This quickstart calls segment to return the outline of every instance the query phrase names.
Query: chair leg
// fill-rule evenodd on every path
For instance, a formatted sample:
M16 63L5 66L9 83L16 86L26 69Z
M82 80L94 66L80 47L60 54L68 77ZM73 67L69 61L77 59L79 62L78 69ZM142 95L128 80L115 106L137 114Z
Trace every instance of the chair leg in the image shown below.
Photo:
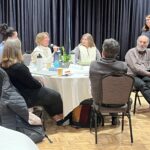
M46 131L46 127L45 123L44 112L42 112L41 120L42 120L43 127L44 131Z
M124 127L124 113L122 113L122 126L121 130L123 133Z
M50 138L49 138L47 134L45 134L45 136L51 144L52 143L53 143Z
M92 124L94 117L94 110L92 108L90 115L90 133L92 129Z
M131 116L129 112L128 117L129 121L130 133L131 143L133 143L133 136L132 129Z
M139 105L141 106L140 96L137 94L138 102L139 100Z
M98 113L94 112L94 116L95 124L95 144L97 144L97 114Z
M105 119L104 121L104 117L105 116L101 115L102 125L104 128Z
M136 105L138 94L137 90L135 93L135 94L134 107L133 114L135 114L136 110Z

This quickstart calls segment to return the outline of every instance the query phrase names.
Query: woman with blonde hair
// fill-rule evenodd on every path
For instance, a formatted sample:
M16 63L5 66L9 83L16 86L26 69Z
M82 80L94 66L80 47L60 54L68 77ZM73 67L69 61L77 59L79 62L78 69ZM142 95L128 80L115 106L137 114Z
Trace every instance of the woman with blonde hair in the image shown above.
M28 107L32 107L37 105L41 106L39 105L43 106L50 116L58 123L60 123L61 120L62 122L63 114L62 116L63 110L63 106L61 97L59 93L51 89L44 87L34 78L32 76L28 68L21 62L23 61L22 56L21 47L21 43L19 39L7 39L4 45L4 50L2 60L2 67L7 73L13 85L17 88L20 93L24 98L26 102Z
M53 54L49 46L50 38L48 33L46 32L40 32L42 33L38 33L36 36L35 43L36 41L37 46L33 51L31 54L31 63L36 64L37 58L37 56L40 54L41 55L43 59L43 63L45 64L52 63L53 61L53 57L54 53L59 49L58 48L57 46L53 46L53 50L54 50Z
M87 33L83 35L82 36L82 37L80 41L80 44L76 47L75 48L73 51L75 52L75 56L76 62L82 64L86 64L88 65L92 62L90 61L99 60L101 57L99 50L96 48L92 35L88 33Z

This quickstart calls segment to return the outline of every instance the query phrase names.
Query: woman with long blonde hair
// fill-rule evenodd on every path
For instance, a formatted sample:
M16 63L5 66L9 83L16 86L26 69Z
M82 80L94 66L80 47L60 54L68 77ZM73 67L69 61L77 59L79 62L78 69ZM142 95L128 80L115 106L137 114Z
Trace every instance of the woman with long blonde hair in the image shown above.
M75 58L77 63L89 65L92 62L90 61L99 60L101 57L99 50L96 48L92 35L88 33L87 33L83 35L82 36L82 37L80 41L80 44L76 47L75 48L73 51L75 52Z
M32 107L36 105L43 106L48 113L56 122L61 121L62 121L63 115L62 116L63 110L63 106L61 97L59 93L51 89L44 87L34 78L32 76L28 68L21 62L23 61L22 56L21 47L21 43L19 39L7 39L4 45L4 50L2 60L2 67L7 73L13 85L17 88L20 93L24 98L28 106L28 107Z

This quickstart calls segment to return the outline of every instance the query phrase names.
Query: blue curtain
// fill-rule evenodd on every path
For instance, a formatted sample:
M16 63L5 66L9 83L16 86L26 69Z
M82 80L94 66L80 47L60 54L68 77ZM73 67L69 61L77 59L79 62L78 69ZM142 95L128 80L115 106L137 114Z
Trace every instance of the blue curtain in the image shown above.
M15 27L19 34L22 42L23 49L26 51L32 52L35 46L35 44L34 40L37 33L42 32L48 32L50 35L51 39L51 43L63 46L68 50L69 48L69 27L68 29L69 24L68 20L69 16L68 9L68 2L71 0L1 0L0 3L1 10L0 17L0 23L4 23L4 22L13 27Z
M121 48L120 55L120 59L123 60L127 50L136 45L136 39L141 33L142 26L144 25L144 19L147 14L150 14L150 1L146 0L0 0L0 23L4 23L4 22L13 27L17 30L21 39L24 51L32 52L35 46L34 40L37 33L44 31L49 33L51 38L51 43L62 46L65 46L66 50L69 51L75 47L79 42L82 35L87 32L91 33L93 35L97 48L101 51L102 42L106 38L112 37L119 41Z
M72 30L74 34L72 34L72 39L75 43L72 43L72 48L79 43L82 34L88 32L92 34L95 40L97 46L100 51L101 51L102 44L105 38L114 38L119 41L120 45L121 45L120 58L122 60L124 60L124 57L128 49L135 46L137 37L141 34L141 30L143 25L144 25L144 19L147 14L150 14L150 1L146 0L73 0L72 19Z

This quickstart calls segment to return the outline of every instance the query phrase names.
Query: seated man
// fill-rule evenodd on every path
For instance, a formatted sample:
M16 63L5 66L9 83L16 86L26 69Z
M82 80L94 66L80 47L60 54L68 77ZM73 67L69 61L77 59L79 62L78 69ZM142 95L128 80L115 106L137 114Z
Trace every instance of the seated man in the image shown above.
M104 76L111 73L126 73L127 71L127 67L124 62L120 61L117 61L116 58L119 52L120 48L119 43L115 40L111 38L112 39L105 39L102 48L102 58L99 60L92 62L90 66L90 73L91 89L92 95L94 99L95 103L99 101L99 97L101 96L100 89L100 82L103 76ZM117 117L116 116L115 118L116 114L112 114L112 125L117 125L118 121Z
M135 81L135 88L141 92L146 100L150 105L150 71L149 73L150 65L150 49L147 48L149 44L149 38L147 36L143 35L142 35L138 37L137 42L137 46L133 48L128 51L125 57L125 61L127 62L128 68L128 73L134 75Z

